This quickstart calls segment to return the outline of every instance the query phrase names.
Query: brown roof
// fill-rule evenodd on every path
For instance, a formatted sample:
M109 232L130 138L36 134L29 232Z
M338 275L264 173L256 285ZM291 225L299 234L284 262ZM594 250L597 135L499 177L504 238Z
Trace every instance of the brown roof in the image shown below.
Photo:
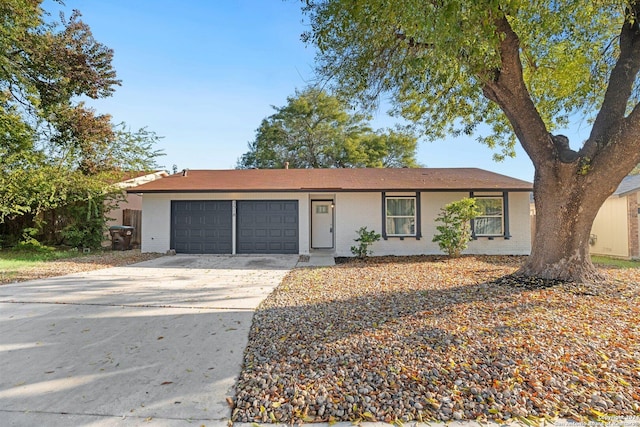
M376 191L409 190L414 191L491 190L532 191L532 183L477 168L347 168L343 169L259 169L237 170L188 170L185 177L182 172L127 190L132 193L215 192L252 192L357 191Z

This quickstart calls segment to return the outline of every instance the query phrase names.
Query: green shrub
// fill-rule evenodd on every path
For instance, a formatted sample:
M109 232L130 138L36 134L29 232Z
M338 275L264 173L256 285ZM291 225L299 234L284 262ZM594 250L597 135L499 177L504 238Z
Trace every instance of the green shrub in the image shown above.
M65 244L72 247L83 247L96 248L100 247L103 237L104 220L98 217L90 220L83 224L73 224L64 228L61 233Z
M441 208L440 213L436 219L437 222L443 223L435 228L440 232L433 237L433 242L438 242L440 249L447 253L450 257L458 257L465 248L466 250L468 242L471 240L471 232L470 221L480 214L473 198L465 198L458 201L450 203Z
M359 237L353 240L359 244L351 247L351 252L359 258L363 258L373 253L369 248L373 243L380 240L381 235L372 230L368 232L367 227L362 227L356 231Z
M50 247L43 244L35 238L39 234L39 229L34 227L28 227L23 229L22 234L22 238L16 245L13 249L16 251L33 252L49 252L54 250Z

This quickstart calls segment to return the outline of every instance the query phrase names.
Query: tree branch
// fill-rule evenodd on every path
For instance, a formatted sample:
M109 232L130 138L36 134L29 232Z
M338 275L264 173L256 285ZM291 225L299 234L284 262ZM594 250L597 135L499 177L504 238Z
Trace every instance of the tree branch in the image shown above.
M408 46L412 48L432 49L434 46L433 44L429 43L420 42L416 41L414 37L407 37L403 32L398 29L395 33L396 38L400 40L406 41Z
M628 101L631 95L636 77L640 69L640 22L640 2L631 2L630 7L626 12L619 39L620 55L611 73L602 106L595 120L590 137L581 151L582 156L593 158L602 147L607 144L610 139L611 127L623 119L626 111Z
M545 125L532 100L524 81L522 65L520 57L520 43L517 35L513 30L505 16L496 20L497 31L503 35L500 45L501 68L488 72L484 79L483 93L489 99L497 103L506 115L518 139L536 167L545 161L553 159L555 146Z

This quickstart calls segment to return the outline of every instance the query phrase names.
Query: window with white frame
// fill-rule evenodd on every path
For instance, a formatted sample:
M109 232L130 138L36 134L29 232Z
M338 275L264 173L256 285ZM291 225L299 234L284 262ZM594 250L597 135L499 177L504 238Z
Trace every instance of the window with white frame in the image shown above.
M416 197L385 197L386 227L386 236L416 236Z
M504 235L504 201L503 197L481 197L475 196L477 209L481 212L474 220L474 236L500 236Z

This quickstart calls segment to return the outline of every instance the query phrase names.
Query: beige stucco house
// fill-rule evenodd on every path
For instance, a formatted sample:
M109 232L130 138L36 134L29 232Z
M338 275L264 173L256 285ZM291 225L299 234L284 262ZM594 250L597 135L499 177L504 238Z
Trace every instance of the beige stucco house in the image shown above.
M364 226L381 234L383 238L372 246L375 255L441 254L440 248L432 240L436 230L436 218L444 204L471 196L476 197L483 214L473 222L474 239L465 253L474 254L529 254L531 245L529 194L532 190L531 183L480 169L468 168L404 168L400 169L351 169L189 170L132 188L127 192L142 195L142 252L165 252L172 249L179 253L217 253L221 254L276 253L308 254L315 252L324 252L339 256L352 256L350 249L360 227Z
M631 175L624 179L613 194L604 203L594 221L592 228L590 242L590 250L591 254L612 256L626 258L640 258L639 219L638 215L640 191L640 175Z
M108 204L107 221L107 227L118 225L137 225L132 223L132 215L125 215L126 212L141 212L142 208L142 195L135 193L128 193L126 190L170 175L163 170L148 172L142 172L126 178L115 184L116 187L122 189L124 193L124 199L115 201L111 200L104 202ZM140 226L138 226L134 237L134 244L139 244ZM110 235L107 233L105 236L104 246L110 244Z

